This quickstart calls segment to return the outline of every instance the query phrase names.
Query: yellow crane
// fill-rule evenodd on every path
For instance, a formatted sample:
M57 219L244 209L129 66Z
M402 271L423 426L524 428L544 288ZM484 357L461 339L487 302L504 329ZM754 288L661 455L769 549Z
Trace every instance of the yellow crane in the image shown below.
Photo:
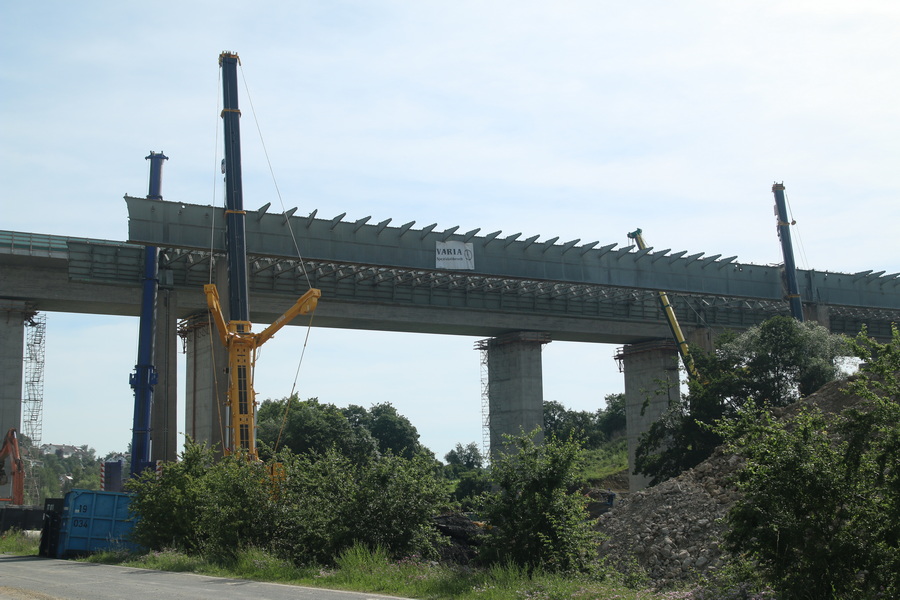
M227 429L224 451L226 455L237 452L246 452L251 460L258 460L255 431L255 394L253 382L257 349L297 316L310 313L314 310L321 295L320 289L312 288L302 295L292 307L261 332L253 334L250 321L226 321L222 312L217 289L213 283L204 286L208 307L216 324L220 339L228 350L228 373L227 404L228 408Z
M684 336L667 293L663 291L657 291L660 304L668 322L669 326L677 345L678 351L689 377L696 380L699 376L697 371L687 343ZM634 240L639 250L643 250L647 248L645 241L643 240L641 228L627 234L629 238Z

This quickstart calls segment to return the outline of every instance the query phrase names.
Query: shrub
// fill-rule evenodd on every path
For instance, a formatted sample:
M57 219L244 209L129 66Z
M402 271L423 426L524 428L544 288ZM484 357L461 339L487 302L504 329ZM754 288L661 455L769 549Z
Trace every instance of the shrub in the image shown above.
M492 476L500 490L485 496L481 509L492 528L485 541L482 557L488 563L512 563L532 571L537 568L552 571L587 571L596 560L596 537L585 509L586 498L575 490L582 451L579 443L571 439L564 441L551 437L541 445L535 444L533 434L507 438L515 452L502 455L492 464Z

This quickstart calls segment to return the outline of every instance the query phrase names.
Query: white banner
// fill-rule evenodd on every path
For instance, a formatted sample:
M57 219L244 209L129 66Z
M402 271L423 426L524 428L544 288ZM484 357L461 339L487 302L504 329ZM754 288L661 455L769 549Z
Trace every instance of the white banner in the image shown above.
M436 244L436 268L445 269L450 269L475 270L473 243L454 241L442 242L438 241Z

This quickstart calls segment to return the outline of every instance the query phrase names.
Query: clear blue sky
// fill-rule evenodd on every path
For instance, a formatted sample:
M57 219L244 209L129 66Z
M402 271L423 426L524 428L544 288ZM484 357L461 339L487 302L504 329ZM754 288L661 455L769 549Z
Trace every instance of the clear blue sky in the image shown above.
M245 204L280 206L253 119L256 115L285 207L355 220L364 217L490 231L626 244L626 233L640 226L653 247L737 256L742 263L781 263L770 192L772 181L784 181L792 208L799 267L848 272L872 270L900 271L900 239L897 235L900 149L900 6L885 2L777 1L739 2L480 1L430 2L333 1L140 3L86 2L4 3L0 9L0 189L3 229L113 239L127 237L124 194L146 195L149 150L167 152L162 194L169 200L203 204L219 202L218 54L224 49L239 52L250 96L241 88ZM418 427L424 443L441 456L457 442L481 441L480 370L474 339L314 329L299 380L299 394L342 405L390 401ZM137 319L53 314L49 316L43 441L92 445L101 453L124 448L130 439L132 401L127 379L136 358ZM605 394L624 389L608 346L551 343L545 351L545 396L577 409L598 409ZM291 389L304 332L294 328L264 347L257 381L261 398L285 396Z

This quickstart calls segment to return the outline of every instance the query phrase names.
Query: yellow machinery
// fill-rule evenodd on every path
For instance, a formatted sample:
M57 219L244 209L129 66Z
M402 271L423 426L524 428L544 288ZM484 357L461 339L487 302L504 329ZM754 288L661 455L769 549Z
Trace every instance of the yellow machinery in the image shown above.
M662 291L658 291L658 297L674 338L677 344L678 351L681 357L686 370L690 378L694 379L698 378L698 374L691 356L689 348L679 324L673 308L666 292ZM629 238L635 241L639 250L643 250L647 247L642 237L642 230L638 229L633 232L627 234Z
M258 334L251 333L251 323L247 321L232 321L226 322L222 312L217 289L214 284L204 285L208 306L215 322L221 340L228 350L228 379L227 400L228 409L226 438L224 451L226 455L238 452L246 452L251 460L258 460L255 430L255 397L253 378L257 348L273 337L275 333L297 316L310 313L314 310L321 295L320 289L311 288L286 312L273 323Z

